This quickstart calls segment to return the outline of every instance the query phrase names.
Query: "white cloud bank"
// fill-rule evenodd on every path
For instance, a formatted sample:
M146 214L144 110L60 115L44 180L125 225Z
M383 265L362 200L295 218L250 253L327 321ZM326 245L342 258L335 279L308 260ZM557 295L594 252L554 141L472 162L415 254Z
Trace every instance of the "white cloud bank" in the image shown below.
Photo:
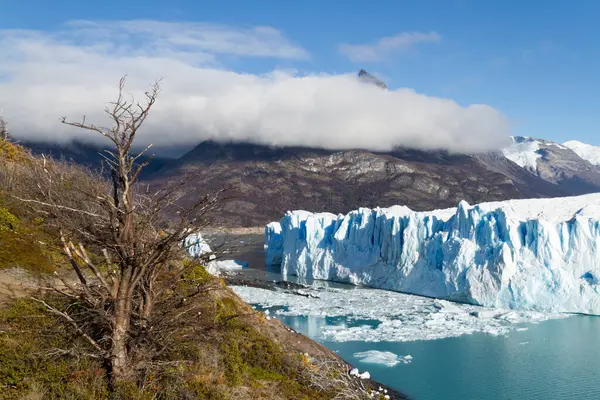
M289 41L277 29L265 27L241 29L209 24L168 23L153 21L94 22L78 21L65 25L62 30L52 33L32 31L0 31L0 105L14 135L19 138L64 141L82 137L85 132L59 124L61 115L77 120L82 115L99 124L105 121L102 112L106 102L114 99L119 78L127 72L129 77L127 89L140 98L152 80L163 76L163 91L139 140L161 146L192 146L205 139L247 141L264 144L317 146L334 149L361 148L384 151L397 146L465 152L481 151L499 147L509 135L508 122L497 110L484 105L461 106L451 100L426 96L409 89L385 91L359 81L353 74L300 76L292 72L274 71L262 76L233 72L220 65L222 57L261 57L302 60L311 57L307 51Z

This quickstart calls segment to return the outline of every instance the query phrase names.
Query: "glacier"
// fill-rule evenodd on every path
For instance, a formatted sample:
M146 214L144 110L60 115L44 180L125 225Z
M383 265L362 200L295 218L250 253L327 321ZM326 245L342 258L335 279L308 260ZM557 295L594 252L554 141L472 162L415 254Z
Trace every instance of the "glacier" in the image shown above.
M414 211L404 206L385 208L360 208L343 215L302 211L290 211L279 221L265 227L265 246L267 263L281 262L281 274L313 279L335 281L491 307L552 312L600 314L600 193L564 198L516 200L485 203L472 206L463 201L455 208L425 212Z

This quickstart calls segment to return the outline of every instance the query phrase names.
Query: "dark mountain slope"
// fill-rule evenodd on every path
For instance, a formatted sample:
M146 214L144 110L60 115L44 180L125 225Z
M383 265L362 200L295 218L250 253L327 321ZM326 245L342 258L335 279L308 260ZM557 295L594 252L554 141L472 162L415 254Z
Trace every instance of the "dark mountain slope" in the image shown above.
M560 187L537 177L500 155L487 155L473 156L400 149L389 153L375 153L363 150L335 151L305 148L276 148L251 144L203 142L180 159L161 169L147 181L154 185L160 185L186 174L195 176L180 200L185 203L190 202L208 190L229 186L233 188L232 193L236 198L225 205L219 224L233 226L255 226L279 219L287 210L302 209L313 211L345 212L358 207L384 207L399 204L406 205L417 211L455 206L461 199L472 203L513 198L562 196L569 194Z
M57 159L63 159L98 170L102 168L102 163L104 159L101 154L106 155L105 149L97 146L79 141L74 141L66 143L53 143L37 141L20 141L19 143L25 147L31 149L34 154L45 154ZM144 170L142 175L146 177L151 175L160 169L167 166L176 160L175 158L163 157L159 156L154 158L150 164Z

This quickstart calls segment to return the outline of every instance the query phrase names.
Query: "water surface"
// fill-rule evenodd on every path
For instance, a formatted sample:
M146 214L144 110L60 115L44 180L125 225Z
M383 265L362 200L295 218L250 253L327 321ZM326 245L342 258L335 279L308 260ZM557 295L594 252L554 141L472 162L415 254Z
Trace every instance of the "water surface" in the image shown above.
M474 399L506 400L529 399L551 400L556 399L600 399L600 317L574 316L569 318L522 325L528 329L513 331L505 336L496 336L479 333L457 337L435 340L408 342L321 342L361 370L369 370L373 379L390 386L418 400L435 399L457 400ZM401 356L409 354L414 358L410 364L400 364L394 367L362 363L354 357L354 353L371 350L390 351ZM323 318L279 316L281 320L296 330L319 341L319 332L324 325L340 323Z

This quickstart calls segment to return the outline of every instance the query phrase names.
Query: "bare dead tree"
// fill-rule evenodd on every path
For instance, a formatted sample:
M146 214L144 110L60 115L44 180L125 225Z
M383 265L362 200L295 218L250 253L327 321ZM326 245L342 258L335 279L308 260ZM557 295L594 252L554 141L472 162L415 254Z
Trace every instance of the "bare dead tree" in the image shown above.
M77 301L77 315L69 309L62 309L40 298L34 298L63 321L89 343L95 357L101 358L106 366L111 388L119 380L130 379L140 344L154 343L158 351L168 343L169 332L156 330L154 325L170 320L165 326L176 326L175 321L184 320L195 310L184 305L185 298L175 302L173 294L168 300L165 295L174 293L186 269L192 267L195 263L183 264L171 271L174 259L180 258L182 241L192 232L197 232L209 223L209 213L219 208L223 191L203 195L192 205L184 209L177 206L177 194L184 181L150 192L138 186L138 177L151 158L146 155L151 146L136 154L133 150L135 139L153 107L160 92L160 81L155 82L145 94L145 101L139 104L124 94L125 80L125 76L119 82L117 99L104 110L112 122L112 127L103 127L88 122L85 117L79 123L62 118L62 123L101 135L111 143L111 150L103 154L111 178L107 181L99 174L78 172L43 157L34 159L32 177L36 182L35 193L14 196L52 223L60 234L61 247L69 261L75 279L59 275L61 283L53 288L57 294L70 301ZM202 295L210 288L200 287L186 291L186 296ZM165 220L165 210L177 208L177 220ZM158 300L169 305L169 310L155 311ZM206 261L197 258L197 263Z
M3 117L0 114L0 140L9 140L10 138L9 132L8 129L7 124Z

